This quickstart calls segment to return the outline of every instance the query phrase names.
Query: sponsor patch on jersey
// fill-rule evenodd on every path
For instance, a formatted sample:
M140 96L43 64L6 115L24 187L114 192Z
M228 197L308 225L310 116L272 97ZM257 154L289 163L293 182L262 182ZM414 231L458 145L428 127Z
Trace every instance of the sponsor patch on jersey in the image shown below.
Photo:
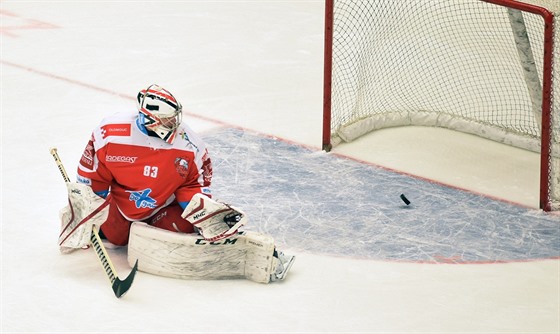
M94 152L93 139L90 139L90 140L86 146L80 159L80 164L84 167L89 170L93 170L94 166Z
M80 175L77 175L77 183L81 183L90 186L92 185L92 182L90 178L87 178Z
M134 163L137 159L139 157L127 156L122 156L108 155L105 158L107 163L108 162L112 162L131 163L131 164Z
M131 134L131 125L129 124L109 124L102 126L101 129L102 138L105 138L111 136L130 136Z
M179 134L180 138L185 141L186 141L188 145L192 147L197 152L199 152L199 148L191 141L189 137L185 131L181 131Z
M143 190L137 191L125 191L129 193L130 193L129 200L135 203L136 208L146 208L155 209L157 206L157 201L149 196L152 191L152 189L148 188Z
M189 164L187 159L181 157L177 157L174 162L174 163L176 170L178 173L182 178L186 178L188 174L188 172Z

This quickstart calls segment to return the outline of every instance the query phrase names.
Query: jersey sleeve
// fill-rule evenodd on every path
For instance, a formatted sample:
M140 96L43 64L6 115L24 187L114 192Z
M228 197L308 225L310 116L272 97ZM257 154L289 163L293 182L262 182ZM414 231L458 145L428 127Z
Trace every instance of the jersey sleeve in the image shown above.
M95 140L95 131L91 137L84 150L80 159L77 172L77 182L89 185L95 193L103 197L104 197L108 194L111 182L113 179L111 172L106 168L102 158L100 160L98 155L104 150L102 148L96 149Z
M192 167L190 167L187 180L179 187L175 193L178 203L184 208L195 194L202 193L210 197L211 197L211 193L210 188L212 180L212 161L206 148L204 148L203 152L196 155L195 158L195 162Z

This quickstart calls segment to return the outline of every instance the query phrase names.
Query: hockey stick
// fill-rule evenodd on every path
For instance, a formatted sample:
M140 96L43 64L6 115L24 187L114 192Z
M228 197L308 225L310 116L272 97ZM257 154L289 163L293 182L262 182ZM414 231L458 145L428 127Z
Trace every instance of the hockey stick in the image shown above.
M119 298L129 290L132 284L138 268L138 259L130 273L124 280L120 280L115 269L101 240L97 227L93 224L92 228L92 232L90 241L97 256L106 274L109 279L116 297ZM56 148L51 148L50 152L54 159L65 182L71 182L60 159Z

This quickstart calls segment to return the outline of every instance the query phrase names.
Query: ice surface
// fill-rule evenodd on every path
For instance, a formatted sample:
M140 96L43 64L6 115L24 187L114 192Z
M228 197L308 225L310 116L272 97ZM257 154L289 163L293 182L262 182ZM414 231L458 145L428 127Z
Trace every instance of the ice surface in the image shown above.
M538 156L467 136L417 128L384 130L327 154L320 151L321 118L323 1L229 1L0 1L1 227L1 332L53 333L288 332L467 332L532 333L557 332L560 328L560 261L558 257L558 218L535 210ZM93 127L106 115L133 108L136 91L154 82L163 85L182 101L188 122L207 138L215 159L215 194L243 207L250 215L249 228L272 233L282 249L298 256L285 282L263 285L247 281L183 281L139 272L129 293L119 300L114 297L104 273L91 250L61 256L56 246L59 228L56 214L66 201L65 188L48 149L55 145L71 175ZM122 278L129 273L125 248L108 251ZM397 196L404 192L413 203L406 208ZM410 178L406 173L418 175L426 179ZM458 187L452 189L432 180ZM487 194L496 200L474 194Z
M535 209L529 209L424 180L331 154L327 154L272 138L260 136L234 129L220 129L206 135L206 140L215 156L214 163L216 196L245 208L254 229L273 235L284 244L298 249L320 254L340 255L381 260L472 263L557 258L560 252L559 218ZM405 192L411 204L407 205L398 197Z

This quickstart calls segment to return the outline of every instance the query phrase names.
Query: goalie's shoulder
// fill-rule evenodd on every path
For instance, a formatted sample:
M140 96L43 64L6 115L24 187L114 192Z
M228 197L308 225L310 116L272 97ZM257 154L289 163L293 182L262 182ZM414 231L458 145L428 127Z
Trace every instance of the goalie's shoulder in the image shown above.
M130 137L135 131L135 121L136 117L134 114L126 113L117 113L103 118L99 124L94 128L93 133L94 144L98 147L103 143L112 141L116 138L121 138Z
M119 112L103 117L105 118L102 118L97 127L102 128L107 126L123 124L130 124L130 125L134 124L137 118L137 114L128 112Z
M175 148L182 150L191 151L195 152L195 154L204 154L206 151L206 146L205 142L201 136L184 123L181 123L177 131L177 137L173 144Z

